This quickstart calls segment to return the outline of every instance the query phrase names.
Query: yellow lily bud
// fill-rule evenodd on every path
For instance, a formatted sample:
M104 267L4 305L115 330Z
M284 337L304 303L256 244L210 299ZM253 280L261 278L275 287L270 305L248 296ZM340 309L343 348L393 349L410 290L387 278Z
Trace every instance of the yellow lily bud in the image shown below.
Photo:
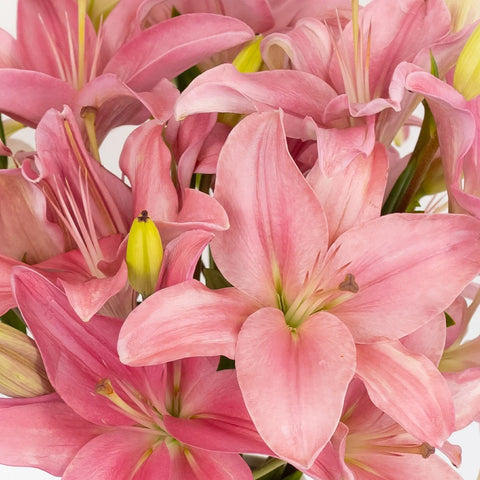
M468 100L472 99L480 94L480 57L478 52L480 51L480 23L472 33L462 50L458 59L454 74L453 84L456 89Z
M163 257L163 248L159 232L155 224L150 218L147 211L143 210L139 216L135 219L130 230L127 246L126 255L126 260L128 271L128 278L131 286L145 298L153 293L157 282Z
M250 73L259 71L263 62L260 49L260 44L263 38L261 35L258 35L255 40L248 43L240 52L232 62L239 72L244 73Z
M108 15L113 9L117 4L120 0L89 0L87 12L97 32L101 21L105 21L105 20Z
M47 394L53 391L45 371L42 359L34 341L24 333L4 323L0 323L0 393L10 397L33 397Z

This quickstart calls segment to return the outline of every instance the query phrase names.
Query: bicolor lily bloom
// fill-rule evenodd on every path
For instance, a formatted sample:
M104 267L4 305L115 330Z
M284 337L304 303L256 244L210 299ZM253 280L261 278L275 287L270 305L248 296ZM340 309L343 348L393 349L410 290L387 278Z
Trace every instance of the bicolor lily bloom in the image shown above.
M0 399L0 414L2 432L0 458L2 463L41 468L66 480L89 478L145 479L158 478L169 480L214 478L252 480L252 473L238 453L246 451L268 454L269 450L262 442L247 413L233 370L216 371L219 358L185 360L155 367L131 368L120 363L115 348L121 321L96 315L90 323L84 323L71 308L63 292L39 274L25 267L18 267L13 276L13 288L24 319L37 342L48 375L56 393L29 399Z
M259 432L276 455L304 468L311 466L337 427L346 390L355 372L361 377L375 403L411 433L435 446L440 446L453 429L453 406L445 381L432 363L412 355L397 340L415 330L445 309L480 269L479 221L465 216L391 215L372 219L346 230L329 245L328 225L322 205L288 153L281 116L277 111L249 116L237 125L228 138L220 155L214 197L225 207L231 228L217 234L211 245L213 257L220 271L235 288L214 291L192 281L182 283L155 293L132 312L122 327L118 347L121 360L132 365L149 365L191 356L225 355L235 359L238 379L246 405ZM453 270L455 274L447 285L440 278Z
M87 1L19 0L18 11L17 40L11 39L5 31L1 35L8 41L2 42L0 78L0 110L30 126L36 126L45 112L51 107L61 110L64 104L69 105L79 120L85 106L94 111L97 140L101 141L110 129L117 125L141 123L151 115L164 121L169 118L178 93L170 80L188 68L217 52L245 42L253 37L253 31L241 21L228 17L209 14L187 15L170 19L142 31L136 17L139 2L120 1L96 32L87 13Z

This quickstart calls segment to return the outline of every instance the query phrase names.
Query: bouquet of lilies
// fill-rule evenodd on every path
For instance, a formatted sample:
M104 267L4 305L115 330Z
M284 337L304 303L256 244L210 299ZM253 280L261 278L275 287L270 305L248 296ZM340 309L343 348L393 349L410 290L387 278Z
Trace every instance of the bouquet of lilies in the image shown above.
M0 29L0 135L0 464L36 467L67 480L296 480L305 475L314 480L456 480L462 449L448 441L452 433L480 419L480 338L464 337L480 301L480 39L479 2L460 0L373 0L365 6L343 0L19 0L16 38ZM115 127L134 124L118 158L106 158L101 145ZM15 132L26 127L34 129L34 146L19 145Z

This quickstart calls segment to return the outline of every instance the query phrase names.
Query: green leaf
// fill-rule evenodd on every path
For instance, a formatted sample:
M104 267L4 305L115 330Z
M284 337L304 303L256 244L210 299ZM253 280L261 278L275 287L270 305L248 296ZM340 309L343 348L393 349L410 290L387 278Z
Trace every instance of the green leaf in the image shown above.
M217 289L224 288L232 286L223 276L219 270L215 268L203 268L202 271L205 277L206 282L206 286L211 289Z
M24 333L26 333L26 326L22 318L12 309L3 314L0 318L1 321L6 324Z
M235 361L229 358L224 356L220 356L219 365L218 363L217 371L223 370L234 369L235 369Z

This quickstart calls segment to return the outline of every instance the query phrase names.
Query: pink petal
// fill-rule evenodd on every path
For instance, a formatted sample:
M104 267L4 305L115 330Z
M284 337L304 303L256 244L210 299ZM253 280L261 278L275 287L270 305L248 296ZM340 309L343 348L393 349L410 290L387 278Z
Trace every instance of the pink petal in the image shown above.
M159 277L158 288L163 288L177 284L193 278L194 272L199 259L205 248L215 235L215 234L201 230L191 230L183 233L168 243L164 251L162 267Z
M452 393L455 410L455 430L459 430L469 425L480 413L480 367L474 367L460 372L443 373L449 388Z
M130 424L131 420L118 412L106 398L95 394L95 387L102 378L109 378L113 382L117 377L135 383L128 369L119 362L115 348L115 344L120 325L115 319L97 316L87 325L74 313L64 293L36 272L25 267L17 267L13 275L13 291L23 317L36 340L46 368L47 374L52 385L66 403L81 416L90 421L101 425L108 424Z
M102 428L86 421L78 415L55 394L32 399L8 401L7 405L3 404L5 399L0 399L0 420L2 431L0 438L0 462L7 465L18 466L26 466L40 468L56 476L62 475L65 469L77 452L88 442L102 432Z
M175 219L178 211L178 201L176 189L171 179L170 172L172 159L171 154L161 136L165 125L156 121L150 121L135 129L127 138L120 157L120 166L123 172L129 178L132 188L134 203L132 215L137 215L143 210L147 210L150 217L156 221ZM159 201L159 192L161 196L161 201Z
M330 314L322 312L313 315L294 331L286 324L282 311L272 308L263 308L251 315L243 325L238 338L236 357L237 376L247 408L261 436L276 455L303 466L309 468L334 432L339 420L345 394L355 369L355 348L349 332L339 320Z
M353 227L379 217L384 198L388 164L386 151L382 144L377 144L375 148L368 156L360 155L356 151L345 154L339 153L327 155L329 159L341 164L345 157L351 160L344 168L337 172L333 173L322 171L320 164L316 163L308 175L307 179L319 199L326 214L329 228L329 244L333 242L340 234ZM344 145L349 143L346 138Z
M40 121L44 113L50 108L62 109L64 104L72 104L75 93L75 90L69 85L63 81L45 74L28 70L6 69L0 69L0 110L5 114L28 126L35 127ZM21 91L21 96L17 93Z
M46 212L46 203L44 195L37 187L32 185L23 178L21 169L2 170L0 177L0 194L4 200L0 220L0 254L31 264L37 263L64 252L64 242L63 235L59 227L48 220ZM23 221L15 223L15 229L11 229L13 219L19 219Z
M227 17L209 14L183 15L167 20L145 30L129 42L123 45L114 55L105 68L106 73L116 73L129 86L138 91L148 91L160 78L165 77L171 79L192 66L209 57L215 53L245 42L252 38L253 33L249 27L238 20Z
M399 338L410 333L447 308L467 284L475 277L480 267L480 252L479 243L480 223L475 219L464 216L442 215L418 216L414 214L392 214L371 221L357 228L351 229L340 236L330 249L324 270L326 280L331 287L336 288L344 279L347 273L353 274L360 290L329 310L336 315L348 326L357 342L370 342L387 338Z
M357 374L365 384L369 395L374 404L390 416L412 435L435 446L440 447L454 429L454 415L452 399L447 384L435 366L423 355L412 354L398 342L386 342L366 345L357 345Z
M156 439L149 431L118 429L99 436L88 443L77 454L66 470L62 478L64 480L83 480L87 478L94 480L104 480L108 478L122 480L131 480L137 467L143 463L143 457L149 450Z
M121 330L118 345L118 350L121 361L133 366L158 364L186 357L224 355L233 359L235 353L235 346L238 333L243 322L258 306L250 299L233 288L210 290L195 280L191 280L159 291L149 297L128 316Z
M176 443L169 445L170 454L172 458L172 475L169 480L202 480L206 479L225 480L252 480L252 475L250 469L246 463L239 455L226 453L220 453L192 447L188 447Z
M322 114L328 102L336 96L335 92L329 85L313 75L303 72L288 70L276 70L246 74L239 73L237 69L231 64L224 64L206 71L194 80L182 94L175 106L175 117L181 119L196 113L215 112L230 112L247 114L258 111L273 110L280 108L287 114L303 118L310 115L318 124L322 124ZM303 94L308 91L308 95Z
M278 294L285 295L287 302L297 295L315 264L321 262L325 253L328 233L324 213L315 195L294 163L288 151L280 115L276 111L248 116L232 132L225 144L219 160L215 192L215 198L225 207L230 223L230 229L217 233L212 243L213 257L223 275L235 286L258 300L264 305L276 305ZM272 168L272 159L275 159L275 168Z

